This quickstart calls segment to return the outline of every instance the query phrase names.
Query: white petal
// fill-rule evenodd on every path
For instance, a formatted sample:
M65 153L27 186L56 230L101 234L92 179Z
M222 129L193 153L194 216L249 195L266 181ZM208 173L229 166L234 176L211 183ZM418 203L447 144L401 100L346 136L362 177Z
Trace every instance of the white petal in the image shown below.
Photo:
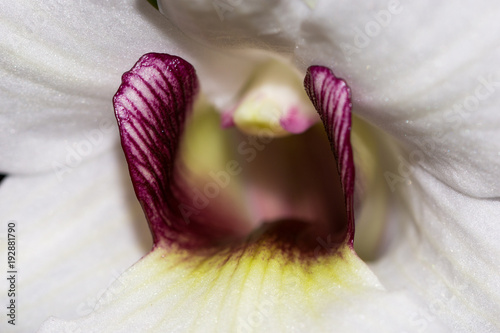
M404 290L419 296L426 304L425 309L432 315L426 316L419 314L414 315L415 329L423 331L434 321L439 319L445 322L455 332L497 332L500 328L500 311L498 307L500 300L499 279L500 253L498 238L500 231L500 206L498 200L479 199L460 194L421 168L415 168L408 184L402 185L388 197L390 201L397 202L397 197L405 198L398 204L405 205L406 209L393 210L392 218L398 222L407 222L406 227L379 262L372 267L377 275L390 290Z
M120 83L121 74L130 69L140 56L150 51L165 52L182 56L187 59L195 58L200 61L192 61L206 80L204 90L208 93L219 91L219 100L235 93L245 81L237 78L247 76L239 73L250 70L252 63L208 50L201 49L174 28L161 14L145 1L96 1L82 2L50 0L41 2L19 1L0 4L1 17L0 22L0 116L0 172L17 174L45 171L55 168L55 164L77 166L86 158L95 156L109 148L118 138L114 123L111 99ZM223 73L219 78L213 73ZM197 66L201 62L207 66Z
M11 332L34 332L46 318L53 315L68 319L76 318L90 313L106 288L126 269L150 250L151 238L144 216L132 190L125 162L120 152L113 152L73 170L61 183L53 173L30 177L8 176L0 186L1 257L6 258L7 221L16 221L17 271L17 293L16 297L17 317L15 326L8 325L4 317L0 324L0 331ZM2 277L0 285L3 291L7 290L6 279ZM7 300L6 295L2 295L2 300Z

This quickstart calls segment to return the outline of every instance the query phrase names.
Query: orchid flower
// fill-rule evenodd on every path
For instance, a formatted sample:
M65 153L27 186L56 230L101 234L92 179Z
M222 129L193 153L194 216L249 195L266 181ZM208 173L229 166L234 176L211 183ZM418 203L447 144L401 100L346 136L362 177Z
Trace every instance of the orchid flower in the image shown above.
M34 331L46 319L41 332L142 331L262 332L266 331L494 332L500 330L499 225L500 118L493 109L500 101L498 72L498 10L493 4L447 5L423 2L375 1L361 4L325 1L183 1L159 1L161 13L143 1L73 2L57 0L36 3L23 0L1 5L1 172L8 175L0 185L1 222L16 221L18 241L17 325L1 322L2 331ZM195 200L208 182L224 182L228 174L230 181L205 205ZM255 160L243 165L244 154L226 155L243 143L255 150ZM268 136L255 143L246 140L263 131ZM120 131L113 126L113 96ZM356 254L377 259L366 264ZM153 251L148 234L148 222L153 236ZM120 136L127 164L117 143Z

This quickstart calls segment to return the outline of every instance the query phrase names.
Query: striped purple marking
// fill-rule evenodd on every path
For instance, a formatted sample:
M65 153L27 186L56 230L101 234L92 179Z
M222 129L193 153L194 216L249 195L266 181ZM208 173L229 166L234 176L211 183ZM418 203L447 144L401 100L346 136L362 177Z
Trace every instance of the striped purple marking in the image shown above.
M340 176L345 199L348 221L347 240L349 245L353 247L354 231L354 222L353 199L355 172L352 149L350 140L351 124L351 112L352 106L350 89L342 79L337 78L329 68L318 66L312 66L308 68L304 83L306 91L315 108L319 114L323 123L329 139L331 147L337 161L337 168Z
M178 57L162 54L149 53L141 57L131 70L122 76L122 83L113 100L121 137L121 142L127 161L133 185L138 199L144 211L151 229L155 246L196 241L197 237L189 234L203 231L196 223L188 228L183 218L179 208L185 198L185 193L182 180L176 173L176 159L186 119L192 108L194 100L199 88L198 80L194 69L191 64Z

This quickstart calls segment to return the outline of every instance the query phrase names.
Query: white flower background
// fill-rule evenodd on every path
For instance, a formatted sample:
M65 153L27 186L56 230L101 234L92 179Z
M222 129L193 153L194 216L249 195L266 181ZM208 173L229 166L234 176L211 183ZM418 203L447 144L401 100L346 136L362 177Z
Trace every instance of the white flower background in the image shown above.
M500 234L500 50L500 6L492 1L449 3L372 0L357 4L347 1L160 1L164 16L143 0L79 1L52 0L43 2L9 1L0 3L0 172L8 175L0 184L1 258L6 258L6 225L11 220L17 221L18 309L17 326L11 327L3 317L0 330L10 332L34 331L50 316L71 320L89 313L105 288L119 275L150 250L151 240L145 219L134 195L119 145L111 99L119 85L121 74L131 68L140 56L148 52L165 52L183 57L196 67L203 91L217 107L224 107L236 94L253 67L252 56L246 56L242 49L261 49L289 58L302 73L310 64L330 67L350 85L353 94L354 134L364 128L372 140L368 147L362 139L353 139L359 170L369 181L363 193L363 208L357 211L359 231L356 242L367 242L369 254L378 258L369 265L389 293L400 295L412 306L404 318L395 318L381 307L361 307L356 320L385 322L389 332L393 321L409 332L496 332L500 330L500 247L498 241ZM375 241L366 235L371 224L384 227ZM2 301L6 296L6 280L1 278ZM371 150L372 160L363 159L365 150Z

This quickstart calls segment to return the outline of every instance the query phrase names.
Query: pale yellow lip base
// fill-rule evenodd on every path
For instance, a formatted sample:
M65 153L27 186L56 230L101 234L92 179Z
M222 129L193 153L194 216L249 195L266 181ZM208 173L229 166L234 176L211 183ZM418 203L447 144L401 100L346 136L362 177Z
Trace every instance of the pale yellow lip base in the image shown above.
M292 260L277 247L263 240L255 246L232 253L222 251L211 256L198 256L187 250L166 249L158 247L122 275L102 297L93 314L77 321L79 327L83 329L98 327L104 331L123 332L140 328L147 331L190 332L261 332L265 327L277 332L285 332L284 327L300 327L307 324L307 331L328 331L322 325L326 308L348 304L351 299L368 292L379 292L383 289L378 280L348 245L341 246L335 255L323 255L316 261L306 265L299 260ZM145 322L140 318L148 318L146 327L142 326Z

